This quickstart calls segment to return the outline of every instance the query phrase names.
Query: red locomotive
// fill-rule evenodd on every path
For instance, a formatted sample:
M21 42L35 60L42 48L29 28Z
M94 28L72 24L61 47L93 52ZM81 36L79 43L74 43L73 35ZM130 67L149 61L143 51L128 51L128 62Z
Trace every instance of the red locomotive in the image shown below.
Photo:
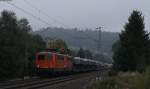
M49 73L47 72L51 73L62 72L67 71L71 71L72 66L71 57L67 55L57 53L53 52L38 52L36 55L36 64L37 72L40 73L45 72Z

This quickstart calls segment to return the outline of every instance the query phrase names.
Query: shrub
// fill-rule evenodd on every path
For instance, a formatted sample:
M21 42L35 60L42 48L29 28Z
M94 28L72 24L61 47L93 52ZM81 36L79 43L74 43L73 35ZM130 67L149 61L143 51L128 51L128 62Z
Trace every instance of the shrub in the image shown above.
M117 72L115 70L111 69L108 73L109 76L117 76Z

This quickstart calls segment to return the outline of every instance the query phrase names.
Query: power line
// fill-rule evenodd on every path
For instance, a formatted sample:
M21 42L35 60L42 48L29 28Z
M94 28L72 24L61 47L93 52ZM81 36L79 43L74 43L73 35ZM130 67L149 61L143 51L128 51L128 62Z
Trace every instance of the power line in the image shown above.
M8 2L7 1L8 4L20 10L26 14L27 14L40 21L48 25L52 25L43 20L37 17L31 13L26 11L26 10L23 9L12 3Z
M61 22L56 19L55 19L49 15L45 12L41 10L34 5L29 2L28 0L24 0L25 4L26 3L31 7L38 11L40 12L38 13L41 13L49 18L50 18L54 21L60 24L61 24L66 27L70 27Z
M12 3L8 2L7 1L8 4L20 10L26 14L27 14L40 21L48 25L52 25L50 24L44 20L38 17L27 11Z
M25 14L27 14L31 16L34 18L48 25L52 25L46 22L45 20L43 20L38 17L32 14L33 14L19 7L20 7L14 4L9 2L7 2L8 4L22 11L22 12L24 12ZM42 14L46 15L47 17L51 18L56 21L64 25L65 27L66 25L56 20L56 19L54 19L47 14L43 12L44 12L37 8L26 0L24 0L25 2L28 3L28 5L30 5L33 8L39 11L39 12L42 12ZM95 39L90 37L88 34L85 33L86 36L96 42L99 40L100 41L101 38L100 38L100 36L99 37L100 39L97 40ZM98 50L100 47L98 47ZM68 27L68 26L67 26ZM99 43L99 42L98 42Z

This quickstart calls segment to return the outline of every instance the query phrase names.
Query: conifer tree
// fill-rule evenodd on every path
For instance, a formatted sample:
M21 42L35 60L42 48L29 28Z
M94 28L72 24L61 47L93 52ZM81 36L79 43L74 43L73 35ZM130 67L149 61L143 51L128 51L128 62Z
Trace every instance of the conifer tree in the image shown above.
M80 48L77 54L77 57L85 58L85 54L83 49L81 48Z
M124 29L119 36L120 39L119 40L115 46L116 46L115 49L113 57L114 61L114 68L120 70L124 71L128 71L129 70L134 71L139 70L137 71L142 71L147 64L150 64L148 63L149 61L150 50L149 45L150 45L149 40L149 34L144 30L145 28L144 20L144 16L142 16L142 13L136 10L135 10L130 14L132 15L128 18L128 22L125 24Z

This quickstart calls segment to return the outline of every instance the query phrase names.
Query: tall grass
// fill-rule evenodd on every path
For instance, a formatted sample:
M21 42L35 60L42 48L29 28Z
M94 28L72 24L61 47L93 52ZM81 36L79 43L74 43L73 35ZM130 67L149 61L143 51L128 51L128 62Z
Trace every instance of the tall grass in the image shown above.
M144 84L144 89L150 89L150 67L148 67L145 72L144 75L144 82L143 80Z
M116 83L116 82L114 78L110 78L102 81L99 81L93 84L92 86L88 87L88 89L122 89L120 85Z
M97 81L91 86L87 88L90 89L150 89L150 67L147 67L147 69L142 74L137 72L121 72L119 73L115 76L110 76L109 78L102 80Z

